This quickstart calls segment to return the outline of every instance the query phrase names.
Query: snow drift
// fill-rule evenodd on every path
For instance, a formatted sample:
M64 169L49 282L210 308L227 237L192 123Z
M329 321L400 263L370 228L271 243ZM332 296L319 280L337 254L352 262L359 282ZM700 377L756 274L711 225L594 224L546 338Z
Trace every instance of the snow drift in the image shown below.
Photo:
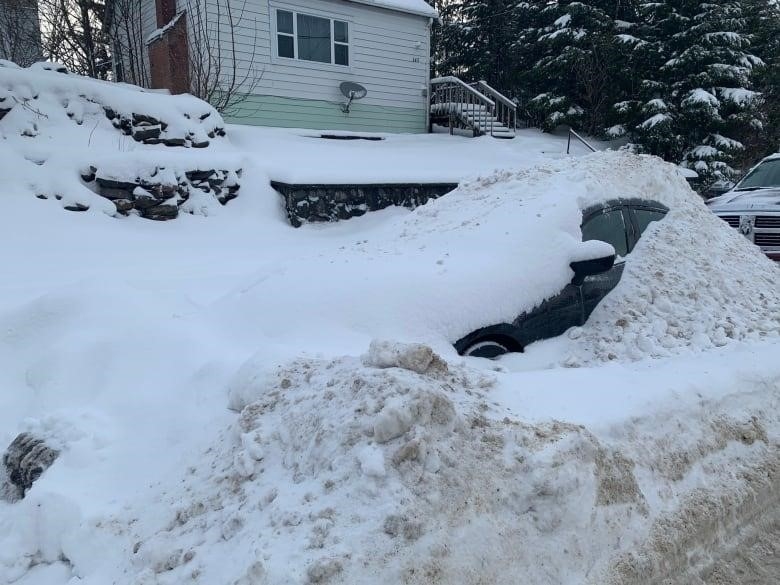
M535 137L525 143L533 165L474 176L448 196L412 211L389 209L341 224L290 228L267 178L278 171L258 145L276 143L275 166L285 157L299 167L301 137L241 128L239 147L218 136L205 151L138 142L116 129L100 106L87 101L82 125L67 116L60 91L77 102L82 82L60 73L11 70L15 80L44 78L52 90L37 97L39 116L17 105L0 123L0 156L11 163L3 193L0 301L0 445L25 432L59 452L52 464L15 503L0 500L0 583L96 585L378 583L602 583L694 582L714 550L760 510L775 509L779 436L778 268L724 223L712 217L672 167L655 159L615 153L539 163ZM581 209L601 200L636 197L654 199L672 209L664 220L652 225L627 261L623 279L583 327L495 362L457 357L450 343L473 328L513 317L559 289L571 278L569 261L605 252L604 244L580 242ZM112 161L116 181L150 177L156 165L200 170L242 168L242 196L207 218L189 215L163 226L131 216L117 221L115 206L86 188L79 173L103 156ZM410 140L438 140L494 153L509 146L449 137L387 138L379 148L400 155ZM50 192L110 213L69 214L34 196ZM366 176L371 146L339 145L340 157ZM395 177L430 166L421 156L417 167L392 169ZM145 94L128 88L118 102ZM333 175L348 171L332 157ZM12 78L0 67L0 85Z

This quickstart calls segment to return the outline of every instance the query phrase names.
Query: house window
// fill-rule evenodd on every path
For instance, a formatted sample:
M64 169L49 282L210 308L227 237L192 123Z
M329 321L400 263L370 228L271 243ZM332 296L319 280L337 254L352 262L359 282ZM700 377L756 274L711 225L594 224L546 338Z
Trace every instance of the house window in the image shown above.
M281 57L347 66L349 65L349 31L347 22L284 10L276 10L277 55Z

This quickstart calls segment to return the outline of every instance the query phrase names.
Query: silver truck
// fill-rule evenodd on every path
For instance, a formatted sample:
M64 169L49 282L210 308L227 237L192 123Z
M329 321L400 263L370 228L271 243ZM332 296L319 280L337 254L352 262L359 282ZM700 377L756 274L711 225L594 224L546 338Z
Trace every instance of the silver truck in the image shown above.
M712 211L731 226L737 229L752 242L761 248L770 259L780 262L780 152L765 158L754 167L729 191L717 197L708 200L707 204Z

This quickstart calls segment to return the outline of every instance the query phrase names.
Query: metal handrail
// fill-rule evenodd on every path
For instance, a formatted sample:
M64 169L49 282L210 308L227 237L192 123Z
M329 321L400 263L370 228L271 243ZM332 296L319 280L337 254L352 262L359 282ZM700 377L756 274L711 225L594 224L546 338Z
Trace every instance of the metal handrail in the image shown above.
M476 83L481 87L488 93L492 95L495 99L502 102L508 106L516 109L516 104L511 100L499 92L489 85L483 80L481 80Z
M431 85L441 85L451 83L459 86L468 91L473 93L475 97L479 98L482 101L491 106L495 106L495 103L490 99L478 91L468 84L467 84L460 79L454 76L445 76L443 77L435 78L430 81Z
M597 152L597 149L595 148L570 127L569 130L566 154L570 154L570 150L571 140L572 135L588 148L592 152Z
M432 88L431 107L437 114L447 113L450 134L454 133L454 128L458 122L466 123L467 127L471 127L475 136L482 133L488 133L492 136L494 132L494 126L496 103L492 100L453 75L432 79L430 83ZM485 122L489 122L489 128L485 127Z
M483 79L476 83L482 90L493 98L497 102L496 115L499 121L512 130L516 130L516 121L517 117L516 113L517 105L511 100L499 92L489 85Z

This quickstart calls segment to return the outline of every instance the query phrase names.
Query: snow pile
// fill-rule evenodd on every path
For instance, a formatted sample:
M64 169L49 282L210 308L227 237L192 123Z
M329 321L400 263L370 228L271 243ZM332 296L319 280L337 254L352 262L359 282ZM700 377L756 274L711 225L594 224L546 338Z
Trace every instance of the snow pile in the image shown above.
M4 160L3 177L7 196L56 200L64 208L73 211L99 210L111 215L132 212L148 217L175 217L183 203L192 196L194 200L182 206L186 212L207 213L234 196L241 164L235 155L189 154L181 147L223 148L224 124L220 116L210 105L189 95L173 96L122 84L108 83L42 67L18 68L7 63L0 67L0 156ZM147 178L162 170L182 176L192 171L214 171L222 174L218 185L184 185L175 195L157 188L161 184ZM100 178L116 181L117 176L133 175L124 182L133 182L151 192L148 202L136 201L132 187L127 194L107 191L92 182L97 171ZM228 173L235 175L226 184L225 178Z
M596 308L584 326L568 332L571 348L566 364L572 366L598 361L622 361L666 357L690 350L700 351L722 346L735 341L755 341L780 335L780 268L736 230L730 227L698 202L681 201L672 207L664 220L650 224L627 261L620 283Z
M724 536L702 520L708 513L723 513L732 505L763 505L770 496L766 479L758 470L769 460L780 433L777 397L771 386L752 385L751 397L731 395L670 414L654 413L595 433L581 425L557 421L533 423L501 415L491 402L498 376L447 363L424 346L375 342L363 358L298 359L270 373L256 358L245 362L231 385L231 404L241 412L233 427L182 477L166 487L159 516L117 528L129 548L118 583L230 583L242 585L336 583L497 583L638 582L671 561L661 552L664 544ZM736 474L753 475L740 491L728 491ZM694 522L682 523L673 514L683 505Z
M706 349L729 341L778 335L780 298L780 270L745 239L711 213L673 167L655 158L621 153L600 153L574 160L556 161L521 171L501 171L466 182L446 196L385 222L367 237L328 253L325 274L321 250L295 258L296 271L274 268L257 274L257 281L215 310L229 321L239 305L241 324L252 323L255 330L292 344L296 337L318 335L340 340L352 338L366 345L373 337L425 342L446 357L452 343L478 328L508 322L562 290L572 279L570 262L612 253L609 245L596 241L582 242L580 227L583 208L617 199L645 199L664 203L671 211L664 220L650 226L627 261L623 281L583 328L574 330L569 366L600 360L666 356L687 349ZM309 285L313 275L320 275L315 291ZM296 320L287 318L293 306Z
M774 268L722 221L705 219L706 209L671 166L652 158L612 153L546 163L532 168L491 171L496 161L538 164L551 139L523 133L514 141L471 140L446 135L329 142L299 134L236 128L237 143L216 139L206 150L141 143L116 130L98 104L80 126L50 99L44 117L17 106L0 122L0 155L7 166L0 252L0 446L24 432L41 439L60 454L16 503L0 501L0 583L102 585L302 585L310 583L637 583L683 562L675 551L694 550L691 560L706 557L706 544L726 536L728 524L758 509L771 509L766 489L780 438ZM572 278L569 262L611 252L605 243L582 243L581 209L614 198L654 198L672 209L629 257L609 318L598 311L576 338L547 343L557 365L571 354L585 367L533 370L533 351L493 361L458 357L450 343L473 328L507 320L555 293ZM455 192L411 211L391 209L335 225L290 228L268 177L398 179L481 172ZM242 188L250 190L213 217L186 216L173 224L116 220L100 213L66 214L34 194L59 194L97 208L85 183L125 192L157 180L161 190L235 179L213 175L240 161ZM10 130L6 122L25 115L34 137ZM719 301L733 314L733 338L715 310ZM755 300L740 313L732 308L747 290ZM616 336L621 317L634 337ZM715 344L721 325L726 339L746 343ZM645 351L638 338L659 335Z
M218 112L207 103L190 95L170 95L164 91L147 90L132 85L102 81L73 74L48 69L34 65L26 69L5 65L0 67L0 107L11 111L5 115L12 118L4 122L10 130L21 129L25 116L15 122L13 113L18 109L38 113L43 120L54 110L53 105L57 103L76 124L84 124L84 116L99 110L119 128L137 128L164 125L159 135L160 139L175 138L194 143L207 143L219 134L224 135L224 122Z

